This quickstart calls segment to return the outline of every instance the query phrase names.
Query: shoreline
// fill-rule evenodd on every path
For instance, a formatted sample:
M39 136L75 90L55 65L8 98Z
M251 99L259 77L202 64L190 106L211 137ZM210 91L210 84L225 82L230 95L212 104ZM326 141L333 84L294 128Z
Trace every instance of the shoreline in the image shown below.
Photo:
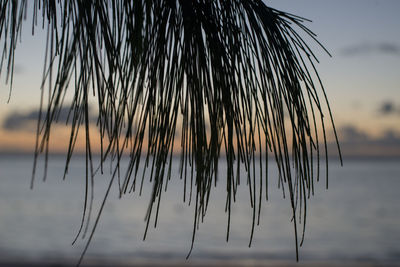
M370 267L386 266L389 267L400 267L400 261L372 261L365 260L355 261L351 260L317 261L300 261L300 262L285 260L270 260L266 261L254 260L197 260L193 261L177 260L150 260L137 260L129 262L101 260L84 260L80 266L85 267L105 267L109 266L122 267L139 267L162 266L188 266L192 267L209 266L213 267L228 266L240 267L241 266L268 267L276 266L281 267L303 267L308 266L315 267L319 266L330 267L348 267L352 266L359 267L363 266ZM76 263L63 261L46 260L44 261L24 261L23 259L20 261L4 261L0 260L0 267L63 267L76 266Z

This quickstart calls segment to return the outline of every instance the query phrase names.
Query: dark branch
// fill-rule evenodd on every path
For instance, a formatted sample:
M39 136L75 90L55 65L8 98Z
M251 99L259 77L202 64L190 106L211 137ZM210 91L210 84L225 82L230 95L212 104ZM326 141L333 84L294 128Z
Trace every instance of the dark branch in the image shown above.
M297 251L297 224L302 216L305 224L307 200L313 192L315 175L313 158L316 154L319 167L320 150L318 130L323 128L323 140L326 149L326 138L323 105L327 106L329 120L333 122L326 96L314 66L317 59L297 30L315 39L315 35L303 25L303 18L267 7L261 0L205 1L172 0L166 1L82 1L35 1L32 6L34 27L41 13L48 33L42 91L45 85L50 87L47 104L43 98L38 124L38 140L35 152L35 160L42 153L47 155L51 129L63 104L69 106L71 117L71 135L66 163L65 174L74 149L79 129L85 131L87 163L85 207L82 224L91 217L88 199L92 199L94 170L92 162L92 146L89 133L90 101L97 100L97 129L101 137L101 172L105 161L109 159L117 162L110 181L117 181L121 195L135 190L141 170L151 170L147 176L154 185L146 218L148 226L152 218L157 221L162 189L171 177L172 154L181 153L180 177L186 185L190 183L190 204L194 185L195 211L193 233L193 241L199 223L205 215L213 183L217 183L219 162L223 157L227 162L226 187L229 237L230 210L239 184L240 167L245 169L253 212L252 229L260 212L263 191L267 198L268 175L267 166L268 156L274 156L279 172L279 182L284 193L288 192L292 209ZM27 7L31 2L1 0L0 5L0 35L3 45L0 69L12 83L15 50ZM120 176L120 163L122 156L129 155L129 165L124 177ZM71 103L63 103L65 94L71 90L74 97ZM180 130L180 146L176 152L175 137ZM89 242L97 224L97 217Z

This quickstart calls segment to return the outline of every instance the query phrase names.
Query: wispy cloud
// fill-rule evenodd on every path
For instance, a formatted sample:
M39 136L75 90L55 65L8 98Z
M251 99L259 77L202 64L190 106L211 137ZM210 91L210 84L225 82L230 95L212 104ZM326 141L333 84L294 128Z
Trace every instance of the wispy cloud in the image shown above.
M345 56L356 56L370 54L382 54L395 55L400 56L400 45L395 43L381 42L383 43L377 43L373 44L369 43L361 43L346 47L341 50L341 54Z

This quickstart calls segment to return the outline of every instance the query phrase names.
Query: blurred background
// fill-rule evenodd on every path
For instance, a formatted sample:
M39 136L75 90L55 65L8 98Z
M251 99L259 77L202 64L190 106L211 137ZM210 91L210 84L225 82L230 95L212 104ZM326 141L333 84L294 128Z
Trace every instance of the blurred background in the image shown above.
M306 24L330 53L331 57L315 45L316 55L320 61L317 67L328 96L338 132L345 165L340 166L334 146L330 149L329 190L325 189L324 178L317 185L315 195L309 203L305 242L300 251L300 260L307 263L328 262L332 263L387 264L397 265L400 261L400 193L400 87L400 2L396 0L321 1L317 0L271 0L266 2L269 6L310 19ZM43 168L39 168L34 190L29 190L33 161L33 155L45 46L45 31L38 28L33 37L28 19L16 54L14 83L11 94L4 75L1 76L0 91L0 264L21 264L61 263L68 265L77 263L86 241L79 239L76 245L70 246L80 226L84 198L85 160L79 153L74 157L66 181L61 180L66 159L62 155L66 150L69 133L65 127L57 127L52 136L51 147L57 156L50 157L47 181L41 182ZM248 239L251 228L251 212L246 185L242 188L234 208L230 241L225 243L227 215L223 212L225 203L223 182L215 189L205 222L200 225L192 255L188 261L184 260L190 248L193 220L193 207L182 202L183 185L178 179L172 180L168 192L164 194L159 224L156 229L151 228L147 240L142 242L145 225L144 219L151 189L148 184L142 197L135 194L118 199L117 186L113 187L97 231L83 264L132 263L180 263L191 264L204 262L235 263L242 265L267 264L274 262L295 263L295 250L289 200L282 197L281 190L277 188L276 170L272 169L270 176L270 201L264 203L260 225L256 230L252 246L248 248ZM109 175L96 176L95 213L104 195ZM84 151L83 143L78 144L77 151ZM177 173L178 164L172 169ZM223 165L219 172L225 173Z

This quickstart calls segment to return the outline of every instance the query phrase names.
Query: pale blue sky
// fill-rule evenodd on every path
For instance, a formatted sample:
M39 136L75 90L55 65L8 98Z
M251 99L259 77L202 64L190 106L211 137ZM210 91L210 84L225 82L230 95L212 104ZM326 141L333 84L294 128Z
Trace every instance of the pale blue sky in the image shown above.
M354 0L350 1L340 0L331 1L311 0L290 1L286 0L274 0L268 1L272 7L290 12L311 19L313 23L307 23L310 29L317 34L318 38L331 53L333 58L328 57L320 51L319 56L321 62L318 67L321 76L327 91L338 125L349 124L354 125L366 131L372 131L376 132L388 128L394 128L400 131L400 20L398 13L400 9L400 1L394 0ZM391 101L398 112L389 116L380 116L378 112L379 108L383 103Z
M400 9L400 1L394 0L333 0L329 1L317 0L271 0L265 2L272 7L311 19L313 23L305 23L309 28L318 35L318 38L331 53L332 58L316 47L316 54L321 61L317 66L327 92L338 128L347 127L352 127L357 131L377 138L389 130L393 131L400 141L400 19L398 13ZM15 62L17 68L11 102L6 104L8 97L8 87L4 83L4 74L1 78L0 89L0 121L11 111L19 110L28 111L36 107L39 103L40 87L44 56L45 32L37 29L34 37L30 36L31 26L31 21L27 21Z

